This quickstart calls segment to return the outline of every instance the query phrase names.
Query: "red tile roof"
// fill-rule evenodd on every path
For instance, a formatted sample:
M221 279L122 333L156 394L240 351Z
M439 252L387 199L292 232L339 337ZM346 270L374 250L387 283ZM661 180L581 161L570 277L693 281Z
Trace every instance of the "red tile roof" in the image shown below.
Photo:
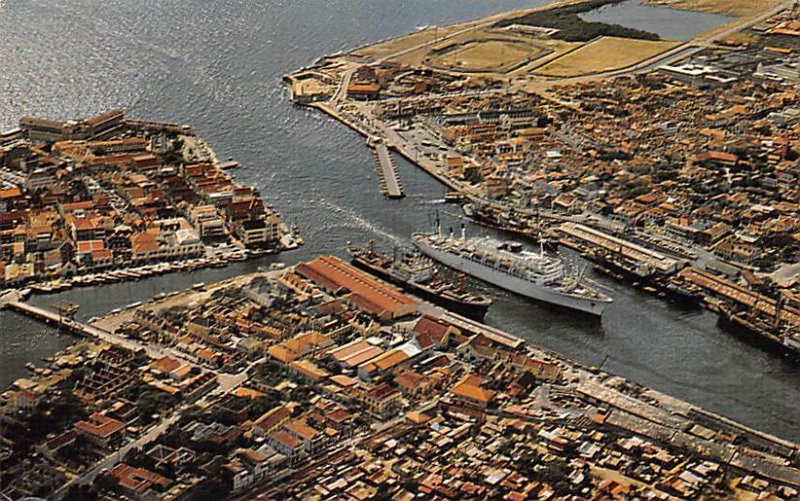
M153 485L157 485L162 489L171 484L171 480L158 474L145 469L132 467L124 463L120 463L113 468L110 472L111 475L119 480L119 485L128 490L141 494L147 492Z
M99 413L93 413L87 421L80 421L75 424L75 428L80 431L102 438L107 438L124 428L124 424L117 420Z
M396 317L415 312L418 302L363 272L345 263L341 259L331 256L323 256L297 266L297 272L327 289L335 294L345 291L351 292L350 300L360 308L381 317L387 314Z

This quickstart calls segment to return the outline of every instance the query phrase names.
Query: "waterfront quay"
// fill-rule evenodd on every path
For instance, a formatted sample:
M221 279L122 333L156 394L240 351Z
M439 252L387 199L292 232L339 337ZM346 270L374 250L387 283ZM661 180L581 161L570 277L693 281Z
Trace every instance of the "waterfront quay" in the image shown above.
M386 146L382 143L377 143L375 147L376 163L378 164L379 174L384 191L389 198L401 198L405 195L402 186L398 178L396 169Z
M0 134L0 284L3 288L29 286L36 293L56 292L80 285L94 285L142 278L155 274L213 266L296 247L302 242L294 228L286 228L277 212L263 201L258 190L237 181L225 170L231 162L219 162L213 150L186 125L127 119L122 112L115 110L82 120L56 120L23 116L17 129Z
M575 495L672 498L791 498L800 492L800 449L797 444L749 428L708 411L536 347L502 331L459 316L404 293L333 256L321 256L288 269L245 275L154 299L84 324L4 295L6 302L24 313L79 327L87 337L16 382L3 394L0 416L4 423L3 493L9 497L99 495L178 499L186 496L270 498L278 494L291 498L375 497L379 491L392 496L523 498ZM34 431L28 433L32 417L43 412Z
M800 199L797 192L800 103L797 92L800 14L794 2L772 2L760 9L746 9L725 25L676 45L662 44L643 50L654 37L636 33L620 36L604 25L598 38L582 41L576 33L536 29L535 21L550 22L537 11L527 14L516 13L437 30L435 37L424 31L318 60L315 65L286 76L295 103L320 109L368 137L376 138L446 185L463 205L464 218L535 242L560 243L596 263L597 270L682 306L704 305L720 315L720 324L788 354L798 355L798 320L792 312L800 308ZM538 48L546 42L552 51L525 55L510 49L525 44ZM556 5L543 9L565 15L590 6L579 2L573 8ZM598 68L582 53L608 54L604 68ZM742 301L727 293L736 288L749 291L754 301ZM524 57L523 67L496 57L499 43L506 58ZM698 273L713 273L715 280L700 280Z

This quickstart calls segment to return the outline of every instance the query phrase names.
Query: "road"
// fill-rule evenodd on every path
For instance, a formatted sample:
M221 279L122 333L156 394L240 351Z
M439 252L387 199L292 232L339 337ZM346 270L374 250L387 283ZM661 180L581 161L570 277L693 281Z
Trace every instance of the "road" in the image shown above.
M84 473L74 478L62 486L51 495L52 499L61 499L74 484L83 485L90 484L103 470L107 470L113 468L118 463L132 450L138 449L143 447L159 438L167 429L179 420L181 416L181 412L176 412L171 416L163 420L156 425L152 427L142 436L119 449L109 454Z
M186 355L172 348L156 346L139 342L73 319L68 318L50 310L32 305L15 299L8 299L4 296L0 302L0 307L6 307L39 319L59 324L68 329L83 335L104 341L133 351L144 350L150 358L157 359L168 355L190 365L195 365L195 361L191 359Z
M194 404L183 404L173 413L148 429L146 433L137 439L127 444L116 451L110 453L81 475L74 478L57 490L53 495L53 499L59 499L63 497L72 485L76 484L82 485L91 483L101 472L112 468L118 463L132 450L140 449L160 438L171 426L179 421L185 411ZM207 395L195 403L202 407L220 394L230 393L247 379L250 370L266 359L262 358L249 364L247 368L238 374L234 375L218 373L218 386Z
M151 359L158 359L168 355L186 364L196 366L195 362L173 348L156 346L125 338L113 333L79 321L63 317L55 312L22 302L20 291L12 290L4 293L0 296L0 308L10 308L38 319L58 323L71 330L82 334L132 351L143 350ZM92 482L101 471L111 468L123 459L130 450L141 448L159 438L168 428L179 420L182 414L192 404L184 404L169 416L147 430L145 434L106 456L85 472L69 481L54 493L53 498L58 499L64 496L70 487L76 483L85 484ZM218 377L218 386L207 395L197 402L198 404L209 403L211 399L218 395L231 392L247 380L249 371L264 361L263 357L248 364L247 368L236 374L228 374L216 370L204 368Z
M276 498L279 494L284 493L289 489L313 478L319 468L323 467L349 455L352 455L351 448L355 447L364 448L369 443L386 436L402 432L408 429L410 425L404 423L406 417L400 416L394 419L382 424L370 435L358 434L337 444L320 457L313 460L301 468L282 472L277 476L268 480L265 484L251 489L248 493L239 498L240 500L251 499L263 500ZM281 486L272 487L279 481ZM259 490L260 494L254 495Z

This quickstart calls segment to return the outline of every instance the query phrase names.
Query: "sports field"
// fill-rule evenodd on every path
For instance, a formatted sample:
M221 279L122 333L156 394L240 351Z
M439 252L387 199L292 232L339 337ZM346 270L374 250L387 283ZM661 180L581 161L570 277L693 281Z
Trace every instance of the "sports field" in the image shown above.
M511 40L483 40L469 42L458 47L439 54L432 54L427 61L432 66L466 72L483 72L502 73L510 70L538 56L542 53L541 49L527 43Z
M536 69L537 74L553 77L570 77L593 74L627 67L650 58L666 51L678 45L678 42L637 40L613 37L603 37Z

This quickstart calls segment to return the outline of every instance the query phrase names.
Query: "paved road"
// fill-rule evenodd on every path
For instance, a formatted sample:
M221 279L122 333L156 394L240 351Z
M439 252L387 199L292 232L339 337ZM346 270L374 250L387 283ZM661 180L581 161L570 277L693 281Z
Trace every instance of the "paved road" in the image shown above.
M46 319L52 322L61 324L65 327L76 332L134 351L143 350L152 358L157 359L168 355L190 365L194 365L195 361L191 360L188 356L172 348L156 346L125 338L119 335L73 319L66 318L53 311L16 300L4 300L2 305L30 315L40 319Z
M144 349L149 357L155 359L168 355L190 365L195 365L195 362L173 348L156 346L125 338L100 328L75 320L65 318L55 312L22 302L20 291L12 290L0 295L0 308L9 307L40 319L46 319L52 322L59 323L72 330L117 346L132 350ZM83 484L91 483L100 472L113 467L131 450L141 448L159 438L169 427L180 419L182 412L189 408L191 404L184 404L174 413L149 429L144 435L106 456L87 471L69 481L53 494L53 499L59 499L64 496L70 487L76 483ZM265 360L262 358L249 364L244 370L237 374L230 374L208 369L218 376L218 386L197 403L206 402L217 395L230 392L247 380L249 371Z
M178 412L149 429L144 435L124 446L118 450L111 453L97 463L90 469L66 483L53 493L52 499L61 499L68 491L71 486L76 484L81 485L90 484L103 470L107 470L112 468L123 459L128 452L132 450L142 448L160 437L168 428L179 420L182 414Z
M59 499L63 497L72 485L77 484L81 485L91 483L101 472L112 468L124 458L129 451L143 448L163 435L171 426L179 421L185 411L190 408L193 404L183 404L171 415L150 428L145 434L116 451L109 454L84 473L74 478L65 484L52 495L53 499ZM234 375L217 373L219 385L207 395L196 403L202 406L218 395L231 392L247 379L249 371L265 359L261 358L249 364L247 368L238 374Z

